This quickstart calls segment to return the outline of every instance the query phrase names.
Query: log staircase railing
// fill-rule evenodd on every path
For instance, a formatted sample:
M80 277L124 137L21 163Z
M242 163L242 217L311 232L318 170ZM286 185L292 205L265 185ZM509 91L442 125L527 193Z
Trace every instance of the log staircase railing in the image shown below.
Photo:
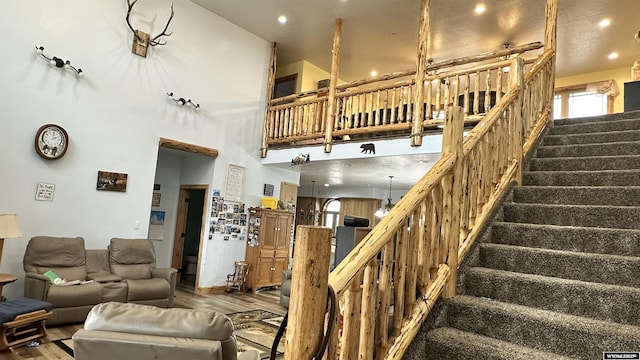
M444 69L459 64L454 60L442 65L438 74L425 74L425 100L429 101L429 83L433 102L419 128L444 112L442 155L440 159L345 258L329 275L327 283L334 291L341 305L341 314L325 320L318 316L306 317L307 313L323 313L325 304L316 297L299 297L292 291L292 302L299 305L289 313L289 325L295 327L291 337L288 330L285 349L285 359L300 359L299 354L314 353L320 346L316 339L329 322L333 322L328 351L322 359L401 359L422 324L438 299L455 297L458 268L489 221L507 187L513 182L521 183L523 162L550 121L555 73L555 57L557 0L547 0L544 50L526 69L523 55L508 59L509 70L503 94L498 89L498 82L492 82L493 75L481 80L483 71L496 71L495 77L504 76L503 69L507 64L503 59L477 66L471 71ZM292 280L300 286L317 288L316 293L323 294L326 289L316 259L296 260L305 254L295 253ZM477 100L480 89L495 91L500 97L464 138L465 111L471 112L467 95L472 89L467 84L473 84L474 99L473 112L482 104ZM365 117L365 126L376 126L376 111ZM387 88L379 87L376 92L416 85L409 81ZM360 101L377 103L377 95L364 100L355 100L363 94L351 93L352 102ZM326 228L306 227L304 232L308 238ZM449 105L438 102L438 87L442 98L453 99ZM313 267L317 273L304 279L301 274ZM360 120L369 107L359 107ZM305 242L304 238L296 238L296 244ZM321 319L309 325L310 318ZM453 92L445 93L451 87Z
M464 112L460 106L449 106L444 122L443 155L432 168L393 208L329 275L328 283L334 290L343 307L341 319L335 318L334 329L340 329L341 334L333 334L330 342L328 359L374 359L396 359L400 359L438 298L454 296L457 268L486 224L498 201L510 183L514 181L520 182L523 159L548 122L552 103L554 67L554 51L547 50L525 71L524 60L520 57L509 60L509 89L463 140Z

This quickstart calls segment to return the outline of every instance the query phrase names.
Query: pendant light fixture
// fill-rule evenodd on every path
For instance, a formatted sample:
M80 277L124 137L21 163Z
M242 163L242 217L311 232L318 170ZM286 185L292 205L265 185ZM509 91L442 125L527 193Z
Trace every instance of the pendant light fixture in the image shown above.
M390 180L389 185L389 194L388 199L387 197L388 202L385 206L380 208L376 211L374 215L379 218L382 218L387 215L393 206L392 201L392 197L391 193L392 189L392 180L394 176L389 176Z
M308 212L310 220L312 221L311 225L314 225L315 223L315 214L316 202L317 202L314 194L315 186L315 180L312 180L312 192L311 196L312 200L312 204L311 204Z

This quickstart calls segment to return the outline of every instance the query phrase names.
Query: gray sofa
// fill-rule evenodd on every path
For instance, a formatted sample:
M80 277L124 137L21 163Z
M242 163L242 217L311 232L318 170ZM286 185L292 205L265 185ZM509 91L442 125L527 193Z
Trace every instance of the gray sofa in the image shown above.
M219 359L224 360L259 360L259 353L254 350L247 350L237 357L236 341L231 320L223 314L212 311L178 308L164 309L142 305L110 302L95 306L88 315L83 328L73 335L74 351L74 359L80 360L145 359L168 360L180 359L199 360Z
M282 274L282 280L280 290L280 304L288 309L289 305L291 288L291 282L292 270L284 270Z
M48 325L71 323L81 323L94 305L108 301L140 303L162 307L172 307L176 280L176 270L171 268L159 269L155 268L155 252L152 241L145 239L112 239L107 250L85 250L84 238L79 237L73 238L38 236L32 238L27 245L23 261L25 276L25 297L46 301L54 305L53 315L46 321ZM50 270L66 280L77 280L88 283L68 286L53 285L48 277L43 274Z

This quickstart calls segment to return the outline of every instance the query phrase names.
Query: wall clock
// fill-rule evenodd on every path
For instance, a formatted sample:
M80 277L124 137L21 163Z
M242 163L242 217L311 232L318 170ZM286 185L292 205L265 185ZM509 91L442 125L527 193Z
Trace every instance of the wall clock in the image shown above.
M37 132L35 138L35 149L39 156L44 159L51 160L59 159L65 155L68 147L68 134L61 126L53 124L47 124L40 127Z

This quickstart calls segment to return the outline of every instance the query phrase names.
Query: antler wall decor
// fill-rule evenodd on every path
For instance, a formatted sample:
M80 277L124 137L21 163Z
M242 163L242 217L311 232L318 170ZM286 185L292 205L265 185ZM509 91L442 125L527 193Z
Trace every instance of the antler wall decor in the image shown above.
M136 29L131 25L129 18L133 7L137 2L138 0L131 1L127 0L128 6L127 14L125 19L129 28L133 32L134 36L132 48L132 52L137 55L144 57L146 57L148 46L166 45L167 44L159 39L163 36L169 36L173 33L167 33L168 27L174 15L173 3L171 6L171 14L167 23L162 32L158 35L152 38L151 38L150 34L144 32Z
M196 109L197 109L201 106L200 105L193 102L189 99L179 98L178 99L174 98L174 96L173 92L166 93L170 99L182 106L186 105L187 104L191 105Z
M39 54L51 64L59 68L68 68L74 71L78 77L82 75L82 69L73 67L69 60L64 60L55 56L49 57L44 54L44 46L36 46L35 49Z

